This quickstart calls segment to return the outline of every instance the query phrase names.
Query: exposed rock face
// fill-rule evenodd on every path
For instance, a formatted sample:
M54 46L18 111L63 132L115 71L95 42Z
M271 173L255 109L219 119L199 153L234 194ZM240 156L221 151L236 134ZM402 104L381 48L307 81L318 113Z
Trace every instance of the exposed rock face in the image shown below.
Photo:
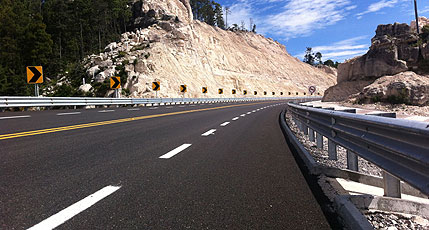
M405 72L392 76L386 76L378 79L370 85L365 87L360 94L352 96L362 103L384 102L393 103L403 103L421 106L429 106L429 76L420 76L413 72Z
M419 25L420 31L425 25L429 25L429 19L425 17L419 17ZM413 32L417 32L416 27L417 29L416 23L416 22L417 21L413 20L410 25Z
M351 81L369 77L379 77L387 75L392 75L406 71L411 67L417 66L417 63L419 55L419 48L417 45L418 38L417 34L413 33L410 26L407 24L397 24L379 25L377 28L375 38L372 38L372 44L367 54L350 60L342 64L340 64L338 72L338 82Z
M337 81L338 85L331 87L325 92L324 101L342 101L354 98L363 103L370 103L377 100L394 103L401 102L416 105L427 105L426 94L421 92L421 89L427 89L425 81L427 78L406 71L412 70L421 73L425 73L429 60L429 53L428 38L423 38L423 35L417 35L415 31L416 25L396 24L380 25L377 27L376 34L372 40L372 44L369 50L365 55L351 59L344 63L339 65ZM426 24L424 20L420 20L422 28ZM394 80L395 77L401 80Z
M153 0L141 2L144 15L156 13L154 17L148 17L155 23L145 28L139 29L135 32L123 34L120 42L109 45L104 53L90 56L87 60L88 73L96 74L95 80L101 82L114 74L118 74L120 69L126 72L128 78L125 88L129 90L132 97L154 97L155 93L150 88L152 82L157 79L161 81L161 90L157 95L163 97L181 97L179 86L185 83L188 87L187 97L203 97L202 87L208 87L208 97L232 97L231 90L236 88L239 92L237 96L242 96L242 90L248 90L251 94L257 90L259 98L265 90L270 96L274 91L277 97L282 91L286 97L290 91L294 95L297 91L301 97L305 91L308 95L308 86L315 85L320 93L336 83L335 74L328 74L324 71L304 63L288 54L285 47L277 42L251 32L235 32L223 30L192 19L188 0L160 1ZM225 93L221 95L217 94L219 88L223 88ZM143 18L141 23L148 22ZM164 16L171 14L172 18Z
M189 0L133 0L134 3L132 7L134 22L131 29L146 28L157 23L161 20L169 20L173 18L178 21L183 22L188 24L193 21L193 16Z

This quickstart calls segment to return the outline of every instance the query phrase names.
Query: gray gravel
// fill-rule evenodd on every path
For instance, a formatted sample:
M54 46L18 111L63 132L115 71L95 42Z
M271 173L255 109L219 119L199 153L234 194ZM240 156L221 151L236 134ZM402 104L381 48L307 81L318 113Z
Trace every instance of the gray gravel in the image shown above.
M324 137L323 140L324 144L322 149L317 148L316 143L310 141L308 136L303 134L292 120L291 114L288 111L286 114L286 120L288 124L292 131L298 139L304 146L309 153L311 154L315 161L322 165L343 169L347 169L347 164L346 149L340 146L337 146L338 160L332 160L328 159L328 139ZM370 175L375 176L382 177L382 170L375 165L369 162L364 159L359 157L359 161L358 164L359 168L359 172Z
M400 230L404 229L419 230L429 230L429 220L418 216L378 211L371 210L367 210L362 212L375 229L390 230ZM286 121L292 131L305 148L312 156L316 162L322 165L332 167L343 169L347 169L346 149L340 146L337 146L338 160L328 160L328 139L324 137L323 140L324 144L323 149L317 148L316 143L310 141L308 136L301 132L293 121L291 115L288 111L286 114ZM359 157L359 172L374 176L382 177L382 170L375 165Z
M372 224L375 229L381 229L392 230L401 229L424 230L429 230L429 221L423 218L418 216L401 214L395 213L389 213L377 211L366 211L365 215L370 223Z

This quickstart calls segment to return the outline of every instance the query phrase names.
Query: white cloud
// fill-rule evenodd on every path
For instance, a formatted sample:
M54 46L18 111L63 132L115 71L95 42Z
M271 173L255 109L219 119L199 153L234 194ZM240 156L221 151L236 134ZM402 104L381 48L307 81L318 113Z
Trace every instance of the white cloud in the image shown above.
M347 10L345 8L350 6L350 0L290 0L283 8L281 12L276 14L268 15L262 24L262 28L270 28L272 33L285 36L287 38L291 38L299 36L305 36L310 34L315 30L324 28L327 26L335 24L339 21L343 20Z
M357 5L352 5L350 0L258 0L241 0L230 7L231 11L228 17L228 23L230 26L234 23L240 25L243 20L248 28L249 18L253 18L259 33L266 34L268 33L282 36L285 40L301 36L309 36L314 30L322 29L330 25L333 25L345 18L349 11L355 9Z
M388 8L393 7L397 4L399 0L381 0L381 1L371 4L366 11L356 14L356 15L358 19L362 18L362 16L366 14L371 13L377 12L384 8Z
M325 61L329 59L336 61L342 62L347 59L357 56L365 54L368 50L369 44L364 44L361 42L369 37L365 36L360 36L353 38L339 41L329 45L312 47L314 53L321 52L323 56L322 59ZM297 58L303 59L305 53L301 53L295 56L299 57Z

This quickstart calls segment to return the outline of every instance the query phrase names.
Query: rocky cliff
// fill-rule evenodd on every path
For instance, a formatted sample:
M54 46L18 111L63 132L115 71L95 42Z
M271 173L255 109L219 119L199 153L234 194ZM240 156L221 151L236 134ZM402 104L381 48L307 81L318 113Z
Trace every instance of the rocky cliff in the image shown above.
M358 99L359 102L370 102L379 99L386 101L395 97L409 97L402 100L412 104L419 105L428 104L425 98L429 95L419 93L421 88L427 87L427 77L416 74L401 74L407 71L413 71L422 75L426 75L429 70L429 37L425 33L419 34L416 33L416 26L414 21L414 25L402 24L397 23L377 26L376 35L372 38L372 42L371 46L366 54L349 60L344 63L339 65L337 78L338 84L330 88L325 92L324 101L341 101L351 99ZM394 78L403 79L403 76L410 76L410 81L400 86L403 87L400 96L398 90L389 90L389 84L391 87L400 85ZM423 28L429 22L425 18L421 18L419 27ZM379 81L378 79L385 76L391 76ZM421 103L415 98L421 97Z
M134 25L135 31L123 34L121 40L107 46L105 52L86 58L87 75L94 76L94 82L105 82L108 77L119 74L124 77L124 93L134 97L154 97L156 93L151 90L151 85L154 80L159 80L161 84L161 90L158 95L162 97L177 97L182 96L179 92L179 86L185 83L188 87L187 97L202 97L201 89L205 86L209 89L207 96L214 97L231 97L231 90L236 89L240 91L245 90L258 92L258 96L262 96L265 90L271 96L273 91L278 95L282 92L286 95L299 93L301 96L308 92L308 86L315 85L321 94L329 87L335 84L335 75L327 73L323 70L308 65L289 55L282 44L254 33L225 31L193 19L188 0L152 0L148 1L137 1L133 7ZM225 95L218 95L218 88L224 88Z

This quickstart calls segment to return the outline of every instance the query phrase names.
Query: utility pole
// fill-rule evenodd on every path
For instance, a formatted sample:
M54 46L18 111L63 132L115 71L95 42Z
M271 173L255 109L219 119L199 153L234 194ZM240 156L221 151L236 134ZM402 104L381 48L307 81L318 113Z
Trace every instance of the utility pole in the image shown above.
M226 27L228 30L228 15L230 12L230 7L226 7L225 9L226 21Z
M420 32L419 25L418 21L419 21L418 15L417 2L418 1L414 0L415 13L416 19L417 34L421 33Z

